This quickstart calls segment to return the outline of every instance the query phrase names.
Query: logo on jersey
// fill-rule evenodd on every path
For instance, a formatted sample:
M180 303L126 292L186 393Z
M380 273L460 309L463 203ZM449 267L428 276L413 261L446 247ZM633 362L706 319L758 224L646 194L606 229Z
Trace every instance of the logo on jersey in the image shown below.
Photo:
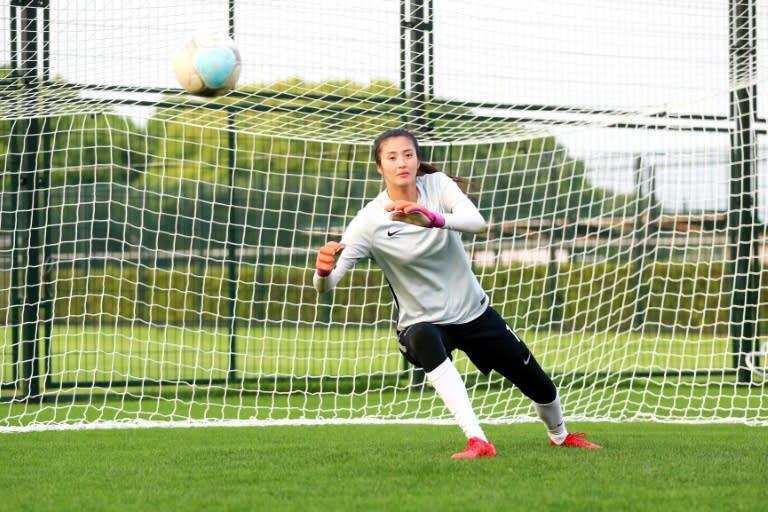
M391 237L399 233L403 229L396 229L394 230L388 230L387 233L388 237Z

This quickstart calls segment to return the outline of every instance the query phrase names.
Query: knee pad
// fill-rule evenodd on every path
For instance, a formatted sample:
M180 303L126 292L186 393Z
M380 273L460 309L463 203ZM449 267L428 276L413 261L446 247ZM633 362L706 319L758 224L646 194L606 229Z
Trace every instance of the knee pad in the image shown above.
M427 372L431 371L441 364L450 355L444 344L443 335L439 328L432 324L426 323L418 323L409 327L399 335L399 343L401 351L408 361L418 367L422 368Z

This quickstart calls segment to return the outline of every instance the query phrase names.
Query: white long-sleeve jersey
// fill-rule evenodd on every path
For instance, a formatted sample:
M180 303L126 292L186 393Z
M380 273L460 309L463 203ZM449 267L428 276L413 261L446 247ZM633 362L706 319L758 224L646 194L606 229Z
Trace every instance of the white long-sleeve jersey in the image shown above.
M359 261L370 258L380 266L392 290L398 311L397 330L402 330L417 322L428 322L438 324L462 324L477 318L487 307L488 298L471 269L471 264L464 249L459 232L479 232L485 225L485 221L474 204L449 177L441 172L417 176L418 203L433 211L443 213L446 225L442 228L426 228L390 219L390 213L383 208L392 202L385 190L363 208L346 228L341 240L345 247L330 275L326 277L314 276L314 284L319 293L333 289L341 278Z

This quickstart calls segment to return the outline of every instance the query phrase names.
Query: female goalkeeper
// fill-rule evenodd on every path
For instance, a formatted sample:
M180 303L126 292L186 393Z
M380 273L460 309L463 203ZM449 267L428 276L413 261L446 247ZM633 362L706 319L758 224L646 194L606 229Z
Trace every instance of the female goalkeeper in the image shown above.
M545 425L552 445L574 447L601 448L583 438L584 434L569 433L566 429L556 387L539 365L525 344L489 304L489 300L474 274L460 238L460 232L475 233L484 229L485 221L476 207L452 179L420 159L418 141L409 131L394 128L383 133L375 140L373 150L378 172L382 175L386 189L360 211L346 229L340 242L329 241L319 250L313 282L318 292L325 292L334 288L344 274L360 260L370 258L380 266L392 290L398 310L397 328L400 350L412 364L423 368L428 379L468 438L466 449L452 456L459 459L496 456L495 447L486 437L473 410L464 382L452 362L451 353L456 349L463 351L480 371L487 375L493 369L512 382L533 401L538 415Z

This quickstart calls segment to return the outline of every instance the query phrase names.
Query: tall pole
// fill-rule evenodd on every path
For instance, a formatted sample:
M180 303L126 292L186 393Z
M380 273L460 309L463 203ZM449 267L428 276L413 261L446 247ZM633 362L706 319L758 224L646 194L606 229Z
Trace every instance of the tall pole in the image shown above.
M17 194L13 246L13 272L17 275L18 299L20 303L19 328L18 374L24 398L29 401L41 399L39 354L41 275L43 263L42 252L42 222L38 198L38 146L40 142L40 120L30 116L15 122L12 136L19 153L18 167L13 178ZM20 111L29 108L34 109L38 101L38 65L40 58L38 39L38 7L45 7L45 2L32 1L20 3L17 9L19 26L18 35L20 42L16 54L18 61L12 63L16 71L17 83L20 91L18 97Z
M634 160L635 202L637 210L634 217L632 249L631 256L631 266L634 266L634 286L636 295L632 323L632 330L642 332L645 324L647 291L643 285L644 281L643 276L645 265L646 248L643 243L647 235L643 231L643 227L647 224L647 220L650 216L651 201L644 201L645 196L644 187L644 165L643 156L637 155ZM645 203L649 204L646 210Z
M229 198L228 229L226 245L227 261L228 300L227 304L229 347L229 359L227 377L228 382L233 383L237 376L237 351L236 342L237 318L236 320L238 267L236 248L238 244L234 240L237 235L238 231L235 227L237 216L235 207L236 165L237 140L235 130L235 110L229 107L226 111L227 137L227 159L229 186ZM228 34L231 39L235 40L235 0L228 0Z
M751 382L751 376L745 363L745 356L752 351L756 344L758 291L756 285L756 278L758 274L757 249L755 238L755 169L756 149L754 128L756 88L754 81L756 74L756 14L754 0L730 0L729 19L729 60L730 78L733 89L730 95L731 140L730 161L730 184L728 226L730 275L732 279L729 330L732 346L733 364L737 372L737 382L743 384Z
M400 12L401 16L400 76L401 86L407 92L410 113L407 117L407 124L411 129L423 133L429 132L431 128L426 107L430 96L433 91L432 81L433 71L432 5L431 0L401 0Z

